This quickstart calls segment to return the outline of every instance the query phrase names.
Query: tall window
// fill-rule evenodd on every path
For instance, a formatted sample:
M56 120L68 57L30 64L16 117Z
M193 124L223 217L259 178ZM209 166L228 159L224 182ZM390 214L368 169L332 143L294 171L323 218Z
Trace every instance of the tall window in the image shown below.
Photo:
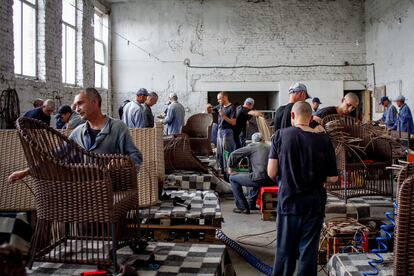
M100 12L95 10L94 21L94 26L95 48L95 87L104 88L108 88L108 63L107 59L108 31L104 26L107 26L108 21L107 16Z
M14 0L13 5L13 12L14 58L14 65L16 74L36 77L36 54L37 50L36 39L37 41L36 32L36 22L37 0Z
M69 84L76 84L76 20L76 0L63 0L62 3L62 82Z

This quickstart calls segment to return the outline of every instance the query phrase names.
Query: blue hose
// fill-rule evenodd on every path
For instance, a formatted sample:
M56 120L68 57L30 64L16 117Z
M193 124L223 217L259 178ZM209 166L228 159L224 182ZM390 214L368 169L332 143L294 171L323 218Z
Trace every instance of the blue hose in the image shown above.
M250 264L258 270L266 275L271 275L272 271L272 267L264 263L263 262L253 255L245 248L238 243L231 239L227 236L220 230L218 230L216 235L218 239L231 248L241 256Z
M368 261L368 263L374 271L372 272L364 272L363 275L366 276L379 275L379 268L378 266L384 262L384 260L380 253L385 253L389 250L386 242L392 240L394 236L393 230L394 230L396 225L395 222L396 211L392 212L386 212L385 215L390 222L389 224L385 224L381 225L380 230L384 233L384 237L382 236L377 237L376 240L378 243L379 249L373 249L372 252L379 258L377 259L373 258ZM394 209L397 210L397 205L394 201Z

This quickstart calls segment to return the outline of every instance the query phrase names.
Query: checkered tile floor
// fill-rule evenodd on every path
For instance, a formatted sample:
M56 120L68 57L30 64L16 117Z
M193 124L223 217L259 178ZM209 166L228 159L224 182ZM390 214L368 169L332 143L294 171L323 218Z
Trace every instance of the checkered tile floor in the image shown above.
M160 242L156 243L151 243L146 250L148 252L154 252L156 261L160 263L159 269L155 271L148 268L138 268L137 272L141 275L155 276L170 275L216 275L220 270L226 254L224 245L208 244L187 244L165 243ZM28 271L28 275L79 275L83 272L96 270L96 266L84 266L68 264L34 263L32 271ZM117 251L118 255L118 259L120 263L124 263L132 254L129 248L125 247Z
M371 258L379 259L374 254L362 253L363 254L353 253L342 253L340 254L336 254L332 256L328 264L328 269L329 275L334 276L352 276L356 275L361 276L365 272L375 272L372 267L368 265L368 260ZM384 263L379 266L380 273L376 275L389 276L393 275L393 253L386 253L382 255L384 259Z
M220 180L216 177L214 175L197 172L187 171L178 171L171 174L167 175L165 181L164 188L168 189L169 188L191 189L202 190L215 190L217 184Z

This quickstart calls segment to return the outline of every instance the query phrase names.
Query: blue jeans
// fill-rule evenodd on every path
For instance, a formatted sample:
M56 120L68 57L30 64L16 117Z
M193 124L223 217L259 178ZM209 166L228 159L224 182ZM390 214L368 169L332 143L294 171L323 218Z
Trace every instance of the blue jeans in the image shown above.
M224 157L224 151L227 151L229 154L235 150L235 143L232 129L219 129L218 131L217 144L217 161L221 169L222 174L226 177L227 175L227 158Z
M217 143L218 129L218 127L217 123L213 123L211 131L211 143L215 145L216 147Z
M298 276L316 276L317 272L318 250L320 234L322 228L323 218L323 214L309 213L302 215L282 215L278 214L277 218L278 224L276 254L272 275L283 276L290 276L294 274L297 260L298 260Z
M248 174L236 174L230 176L230 181L233 194L235 199L235 203L237 208L242 210L251 209L256 206L256 202L259 193L260 187L264 186L275 185L270 179L264 179L253 181ZM243 192L242 186L251 187L248 200L246 198Z

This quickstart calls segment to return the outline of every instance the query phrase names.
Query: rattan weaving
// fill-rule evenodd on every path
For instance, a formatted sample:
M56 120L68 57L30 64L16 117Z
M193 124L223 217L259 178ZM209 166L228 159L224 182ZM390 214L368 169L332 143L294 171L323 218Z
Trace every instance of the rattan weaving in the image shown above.
M334 146L337 157L337 162L339 173L339 180L335 183L326 183L325 186L329 192L343 199L354 197L370 195L381 195L386 196L391 195L392 189L391 172L385 168L392 164L392 149L390 141L384 138L372 137L366 127L355 119L349 116L329 115L323 119L322 125L330 136ZM344 136L338 137L330 132L328 128L332 127L333 122L341 127L342 132L349 135L349 142L337 142ZM350 144L360 148L363 150L352 150Z
M201 162L193 153L190 146L188 136L183 133L183 134L164 137L164 150L165 168L166 172L170 172L176 170L197 171L201 172L208 173L208 167Z
M186 123L186 125L182 128L182 132L188 135L191 148L195 155L208 156L213 154L211 144L211 134L212 128L213 118L211 114L203 113L198 113L200 114L195 114L189 117Z
M414 234L412 229L414 229L414 176L412 175L403 181L400 187L398 195L398 206L396 220L396 225L394 245L394 276L401 276L412 275L414 270Z
M33 188L35 199L37 215L37 222L32 244L29 263L30 268L34 260L54 262L108 265L116 265L116 249L135 242L137 238L139 225L137 215L137 181L135 164L129 156L119 155L105 155L88 152L59 132L39 121L28 118L18 118L16 126L29 168L30 174L34 180ZM90 253L93 248L101 248L105 250L95 253ZM78 255L79 247L83 253ZM130 215L126 214L131 210Z
M19 141L18 135L16 130L0 130L0 211L31 211L35 209L34 197L27 186L21 182L15 183L10 183L6 180L10 174L15 171L27 168L27 164L22 147ZM29 177L24 180L31 187L33 183L33 178Z
M257 117L256 116L256 120L259 131L262 135L263 139L266 141L270 141L271 137L271 133L268 125L265 118L261 116Z

